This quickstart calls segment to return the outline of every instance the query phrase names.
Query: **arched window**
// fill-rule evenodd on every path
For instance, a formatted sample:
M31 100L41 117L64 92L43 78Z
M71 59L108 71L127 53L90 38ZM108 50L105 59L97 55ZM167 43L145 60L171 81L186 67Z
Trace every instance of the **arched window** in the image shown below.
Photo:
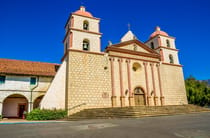
M89 30L89 25L88 21L84 21L83 24L83 29L85 30Z
M174 62L174 60L172 55L169 55L169 61L172 65Z
M167 47L170 47L170 43L168 39L167 38L166 43Z
M83 50L89 51L87 50L89 50L89 40L85 39L84 41L83 39Z
M154 44L155 43L151 42L151 49L154 49Z
M142 88L138 87L134 89L134 93L137 94L144 94L144 92Z

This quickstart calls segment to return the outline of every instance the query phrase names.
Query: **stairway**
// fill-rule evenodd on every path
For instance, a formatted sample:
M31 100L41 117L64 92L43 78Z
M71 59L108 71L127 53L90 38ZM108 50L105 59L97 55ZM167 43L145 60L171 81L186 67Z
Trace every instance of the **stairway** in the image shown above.
M183 114L197 112L210 112L210 109L201 107L200 106L190 105L170 105L168 106L144 106L128 107L124 107L106 108L99 108L89 109L85 109L68 117L68 120L73 120L92 119L101 119L120 118L138 118L144 116L155 116L164 115Z

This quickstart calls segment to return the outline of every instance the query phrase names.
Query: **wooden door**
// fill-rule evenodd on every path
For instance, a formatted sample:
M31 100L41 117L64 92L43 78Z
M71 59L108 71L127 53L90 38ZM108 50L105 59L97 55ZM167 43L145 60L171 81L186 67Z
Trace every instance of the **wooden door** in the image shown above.
M145 105L145 100L144 95L140 94L142 95L139 94L136 94L134 97L135 101L135 105L138 106Z
M19 108L18 106L19 111L18 114L19 112L18 117L21 118L23 117L23 114L25 110L26 105L22 104L19 104Z

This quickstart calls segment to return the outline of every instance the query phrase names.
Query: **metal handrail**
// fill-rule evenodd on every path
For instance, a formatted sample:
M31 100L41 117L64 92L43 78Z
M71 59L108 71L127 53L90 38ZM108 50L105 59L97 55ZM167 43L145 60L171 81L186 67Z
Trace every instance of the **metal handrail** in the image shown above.
M77 105L70 108L67 110L72 110L83 105L86 105L86 103L82 103L82 104Z

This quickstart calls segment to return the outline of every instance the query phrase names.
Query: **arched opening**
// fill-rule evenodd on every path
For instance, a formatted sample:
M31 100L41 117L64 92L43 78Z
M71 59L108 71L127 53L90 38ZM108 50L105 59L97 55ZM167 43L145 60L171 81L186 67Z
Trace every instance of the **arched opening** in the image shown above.
M134 90L134 95L135 105L138 106L146 105L145 95L144 90L140 87L136 87Z
M14 94L9 96L3 101L3 111L2 113L3 117L12 118L22 118L24 113L28 111L28 100L22 95L18 94Z
M33 105L33 109L39 108L40 107L40 103L44 96L44 95L37 97L34 101Z
M155 43L151 42L151 49L154 49L154 44Z
M169 61L172 65L174 62L174 60L172 55L170 53L169 57Z
M83 23L83 29L85 30L89 30L89 25L88 21L85 20Z
M84 41L83 39L83 50L89 51L89 40L85 39Z
M168 39L167 38L166 43L167 47L171 48L170 47L170 43Z

